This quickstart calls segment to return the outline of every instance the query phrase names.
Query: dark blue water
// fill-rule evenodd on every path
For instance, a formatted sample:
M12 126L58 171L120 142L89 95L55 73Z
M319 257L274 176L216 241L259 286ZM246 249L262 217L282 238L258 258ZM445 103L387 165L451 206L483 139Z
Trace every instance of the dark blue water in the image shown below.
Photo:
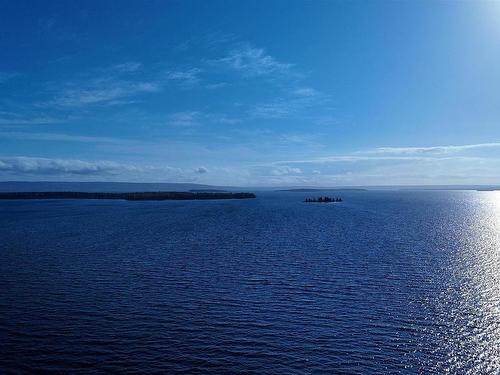
M261 193L256 200L163 202L90 201L0 201L0 367L3 373L51 372L56 373L248 373L261 374L348 373L384 374L449 373L500 373L500 192L343 192L344 203L336 204L304 204L302 193Z

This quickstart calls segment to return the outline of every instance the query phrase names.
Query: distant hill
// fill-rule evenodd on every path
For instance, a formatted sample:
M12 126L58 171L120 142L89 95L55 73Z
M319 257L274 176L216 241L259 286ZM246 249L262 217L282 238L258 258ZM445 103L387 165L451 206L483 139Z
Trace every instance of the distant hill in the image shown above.
M264 186L245 187L219 186L191 183L144 183L122 182L62 182L40 181L33 182L29 181L6 181L0 183L0 192L52 192L56 191L61 192L67 191L78 192L108 192L112 193L141 192L173 191L184 192L230 192L246 190L261 191L298 192L306 193L311 192L346 191L393 190L470 190L487 191L500 190L500 186L496 185L428 185L406 186L380 186L323 188L313 187L287 186L263 187Z
M425 185L421 186L398 187L401 190L466 190L487 191L491 191L500 190L500 186L496 185Z
M373 186L334 188L325 188L303 187L280 187L279 189L275 188L275 191L303 192L338 191L360 191L383 190L396 190L407 191L430 190L466 190L491 191L500 190L500 186L496 185L403 185L390 185L382 186L373 185Z
M365 191L368 189L358 188L324 188L326 189L318 188L296 188L294 189L284 189L278 190L276 191L291 192L316 192L335 191Z
M216 193L220 192L221 193L223 192L227 192L227 190L217 189L191 189L188 191L195 193Z

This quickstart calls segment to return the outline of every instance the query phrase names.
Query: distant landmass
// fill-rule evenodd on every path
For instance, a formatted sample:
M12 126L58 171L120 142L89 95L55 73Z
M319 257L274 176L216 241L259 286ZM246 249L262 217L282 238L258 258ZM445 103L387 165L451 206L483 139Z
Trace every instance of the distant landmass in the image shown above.
M144 192L122 193L90 192L74 192L67 191L63 192L14 192L0 193L0 199L9 200L36 199L101 199L124 200L134 201L157 200L199 200L222 199L247 199L256 198L255 194L250 193L214 192L201 192L197 193L189 192Z
M197 193L202 192L227 192L227 190L217 189L191 189L188 191Z
M468 190L485 191L489 191L500 190L500 186L496 185L421 185L417 186L405 186L399 187L399 190Z
M281 191L286 192L284 191L291 192L314 192L335 191L367 191L367 189L359 188L327 188L323 189L319 188L296 188L292 189L284 189L278 190L276 191Z
M302 192L353 191L388 190L466 190L489 191L500 190L500 185L425 185L403 186L399 185L389 186L359 186L329 187L299 186L295 185L289 186L274 186L270 187L258 186L223 186L189 183L121 182L70 182L48 181L0 181L0 192L62 192L66 191L79 192L105 192L114 193L137 192L160 192L236 192L244 190L257 191Z

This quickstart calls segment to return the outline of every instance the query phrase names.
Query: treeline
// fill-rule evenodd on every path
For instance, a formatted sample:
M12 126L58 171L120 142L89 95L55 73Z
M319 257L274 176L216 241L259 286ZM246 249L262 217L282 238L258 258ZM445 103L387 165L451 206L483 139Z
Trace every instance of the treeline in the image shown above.
M198 200L221 199L245 199L256 198L255 193L229 192L201 192L197 193L191 192L142 192L120 193L81 192L10 192L6 193L0 193L0 199L88 199L110 199L133 200Z

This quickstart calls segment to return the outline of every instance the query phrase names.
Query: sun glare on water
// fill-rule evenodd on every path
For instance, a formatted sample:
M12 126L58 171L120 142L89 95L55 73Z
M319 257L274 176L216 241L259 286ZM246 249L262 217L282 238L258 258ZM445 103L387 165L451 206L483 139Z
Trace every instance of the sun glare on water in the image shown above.
M494 192L479 192L480 196L475 210L471 210L471 214L461 235L461 247L457 254L455 267L458 281L456 286L458 293L452 295L459 300L451 317L452 324L450 336L447 340L449 345L449 373L461 372L469 374L488 373L498 373L500 369L500 192ZM457 301L448 301L454 305Z

